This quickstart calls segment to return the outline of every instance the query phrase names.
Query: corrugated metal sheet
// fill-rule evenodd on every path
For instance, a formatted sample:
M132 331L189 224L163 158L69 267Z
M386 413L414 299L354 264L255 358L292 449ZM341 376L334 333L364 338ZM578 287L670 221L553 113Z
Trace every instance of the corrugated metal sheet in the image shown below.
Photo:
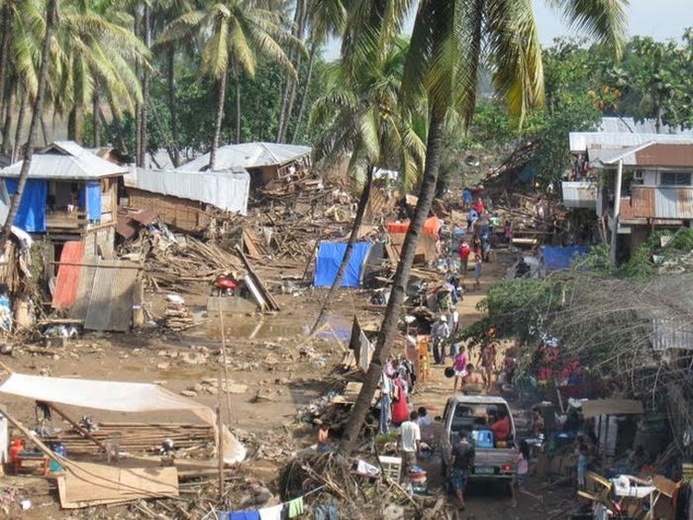
M136 188L147 191L206 203L227 211L238 212L244 216L247 212L247 208L250 186L250 175L244 169L237 169L233 172L204 172L175 170L167 171L148 170L150 171L136 170Z
M286 144L256 142L258 143L249 143L233 144L220 147L217 151L215 171L222 171L235 168L254 168L284 164L310 154L313 149L309 147ZM177 168L178 171L202 171L208 167L210 154L205 154Z
M652 320L653 330L651 337L653 349L657 351L662 351L668 349L674 349L693 350L693 324L683 319L657 318Z
M562 184L562 190L563 204L568 208L596 208L597 196L597 182L570 182L564 181Z
M635 153L636 161L636 166L653 167L661 166L664 167L674 167L689 168L693 169L693 142L689 143L681 143L675 144L655 143L640 150Z
M642 218L673 219L693 219L693 187L656 187L632 186L630 202L632 216Z
M120 166L96 156L73 142L67 141L63 142L56 142L47 148L33 155L28 178L74 180L81 180L98 179L127 173L128 169ZM18 177L20 172L23 161L19 161L0 170L0 177Z
M661 143L693 143L693 134L654 134L620 133L582 132L570 132L569 137L571 153L580 153L585 152L588 148L599 149L597 148L615 150L642 145L652 142Z
M83 260L85 247L84 242L68 241L64 246L60 258L61 265L59 266L52 304L52 307L56 309L69 309L73 307L77 299L78 288L80 280L81 270L81 264Z
M609 133L630 133L669 134L680 133L693 135L693 131L688 129L682 130L679 128L673 128L666 124L662 124L658 133L656 119L646 119L637 121L631 117L603 117L599 126L599 131Z
M124 332L129 330L131 321L133 300L133 289L139 271L134 263L120 260L110 260L94 259L89 262L95 266L87 266L83 267L78 293L78 303L72 308L71 317L84 321L84 328L88 330L107 331L119 331Z

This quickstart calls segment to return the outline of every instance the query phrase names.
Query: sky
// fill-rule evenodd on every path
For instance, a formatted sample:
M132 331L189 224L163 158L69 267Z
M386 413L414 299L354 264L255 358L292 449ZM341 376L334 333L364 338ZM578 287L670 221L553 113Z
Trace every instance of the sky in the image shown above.
M686 27L693 27L693 0L630 0L630 5L628 9L628 36L640 35L645 36L650 36L657 40L680 39ZM557 36L579 36L577 32L570 30L556 10L549 8L545 0L533 0L541 44L549 47ZM339 44L336 40L328 44L325 54L326 59L333 59L339 56ZM407 26L407 30L411 30L412 21Z

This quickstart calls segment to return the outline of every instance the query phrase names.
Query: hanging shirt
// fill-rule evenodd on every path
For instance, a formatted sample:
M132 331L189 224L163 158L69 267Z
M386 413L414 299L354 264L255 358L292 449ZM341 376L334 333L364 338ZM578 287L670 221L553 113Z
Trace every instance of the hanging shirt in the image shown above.
M304 507L303 498L302 496L288 502L288 518L295 518L299 516L304 513Z
M263 508L259 510L259 514L260 520L282 520L282 512L284 508L284 504L279 504L274 506Z

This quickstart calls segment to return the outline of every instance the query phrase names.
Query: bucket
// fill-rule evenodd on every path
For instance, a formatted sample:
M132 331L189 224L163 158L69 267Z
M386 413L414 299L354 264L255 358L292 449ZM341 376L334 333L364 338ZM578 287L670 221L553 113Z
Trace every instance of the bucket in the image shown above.
M50 447L53 452L58 455L63 457L67 457L67 451L65 445L62 443L52 443ZM63 467L55 460L51 459L49 468L51 472L59 472L63 470Z

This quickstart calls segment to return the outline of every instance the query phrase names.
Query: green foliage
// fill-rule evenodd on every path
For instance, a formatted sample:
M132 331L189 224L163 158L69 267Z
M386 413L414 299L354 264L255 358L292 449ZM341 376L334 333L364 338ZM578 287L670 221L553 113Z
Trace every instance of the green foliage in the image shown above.
M525 341L532 337L546 315L559 309L563 306L566 287L565 282L561 280L540 280L521 278L522 279L503 280L493 285L489 290L486 297L476 306L479 311L488 313L488 321L484 324L485 328L492 326L496 327L501 336L516 336Z

